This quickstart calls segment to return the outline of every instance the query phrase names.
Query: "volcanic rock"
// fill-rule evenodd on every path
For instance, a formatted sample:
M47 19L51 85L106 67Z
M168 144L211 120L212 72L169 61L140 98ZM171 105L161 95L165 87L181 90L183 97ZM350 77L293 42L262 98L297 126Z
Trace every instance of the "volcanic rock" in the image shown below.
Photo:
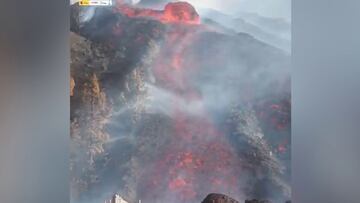
M203 203L239 203L239 202L225 195L221 194L211 193L213 194L209 194L202 202Z
M245 200L245 203L272 203L266 200L258 200L255 199L251 200Z
M71 76L70 83L70 96L73 96L74 92L73 91L75 86L75 82L73 78Z
M253 198L270 199L271 194L289 197L282 190L262 192L257 186L264 182L263 177L267 177L269 188L273 188L280 183L282 163L277 161L268 142L269 135L263 129L257 114L251 105L248 110L240 103L230 112L233 103L241 98L249 102L268 95L274 95L280 90L281 84L275 83L287 75L289 64L288 58L282 51L261 42L247 34L227 34L205 29L201 26L193 26L192 22L199 22L199 17L192 5L182 2L168 4L163 10L147 10L143 16L132 16L111 8L98 7L94 11L72 5L71 75L75 83L71 99L72 143L72 157L71 162L72 186L72 198L82 197L95 198L102 189L114 185L128 202L135 202L140 199L147 202L164 202L166 195L177 198L173 203L186 202L200 202L205 195L214 191L221 192L220 188L228 185L239 200L242 195ZM235 173L236 178L251 182L240 189L241 184L234 184L226 179L219 181L228 168L233 169L242 168L243 173ZM202 203L240 203L222 194L210 194ZM230 118L223 136L219 136L212 123L207 117L216 118L223 122L223 118ZM203 100L207 102L204 109L207 113L189 114L185 106L198 108L197 104ZM174 175L187 171L187 179L200 181L186 182ZM179 99L174 105L162 96ZM145 15L146 13L160 15L154 19ZM78 18L78 13L85 13L87 18ZM204 152L208 149L214 151L214 156ZM155 105L151 106L153 100L164 102ZM136 8L136 15L142 12L143 8ZM167 104L176 114L167 111ZM209 173L214 169L220 169L215 174ZM208 155L212 159L205 159L203 154ZM249 93L259 93L255 97ZM230 160L240 160L241 164ZM228 145L227 138L233 145ZM189 198L181 201L182 197Z
M120 196L116 194L115 196L114 194L114 198L113 196L111 203L129 203L126 201Z

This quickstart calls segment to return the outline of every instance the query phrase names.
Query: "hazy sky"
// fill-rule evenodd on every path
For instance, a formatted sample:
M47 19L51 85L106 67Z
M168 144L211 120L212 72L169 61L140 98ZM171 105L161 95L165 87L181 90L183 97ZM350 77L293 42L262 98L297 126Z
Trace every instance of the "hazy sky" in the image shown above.
M221 10L228 13L235 13L241 11L251 12L255 12L261 15L268 17L280 17L289 20L291 19L291 0L186 0L191 3L197 7L210 8Z

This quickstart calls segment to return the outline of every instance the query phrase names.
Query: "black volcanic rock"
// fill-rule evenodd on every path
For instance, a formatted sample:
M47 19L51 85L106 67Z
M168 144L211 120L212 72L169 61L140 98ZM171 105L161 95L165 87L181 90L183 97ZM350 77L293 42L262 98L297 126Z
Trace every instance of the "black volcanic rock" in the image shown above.
M272 203L266 200L258 200L255 199L251 200L245 200L245 203Z
M203 203L239 203L239 202L225 195L221 194L211 193L213 194L209 194L202 202Z
M77 5L73 5L71 21L72 41L72 61L71 70L75 86L71 102L74 148L74 168L79 170L72 170L73 181L79 196L98 195L103 189L116 184L117 189L131 202L137 202L142 189L161 197L166 194L147 186L139 186L151 181L139 181L139 174L146 174L141 170L153 167L150 163L157 160L171 140L173 122L169 116L160 112L147 112L143 104L148 104L144 83L153 84L153 67L164 67L161 71L170 69L173 61L173 51L181 60L182 72L193 89L201 93L202 98L207 101L206 106L210 116L223 122L227 117L225 129L229 129L229 137L237 154L242 160L245 173L235 174L236 178L247 180L246 188L233 187L243 191L247 197L262 199L272 199L271 196L288 196L284 191L288 186L279 181L282 177L280 166L267 143L268 136L260 139L256 134L262 134L258 129L260 125L256 121L256 112L237 103L240 99L255 103L256 99L284 93L283 82L288 76L290 62L289 57L281 50L268 45L245 33L221 33L206 29L201 25L168 24L145 18L132 18L104 7L82 11ZM206 203L240 203L236 200L221 194L210 194L201 202ZM200 202L202 197L215 190L203 186L195 200L186 202ZM270 177L266 179L267 188L275 188L279 185L281 191L264 190L257 185L264 185L264 177ZM85 157L89 148L93 154L88 160L79 160L78 157ZM112 141L105 136L108 131L111 137L121 137L120 141ZM248 200L248 203L267 203L266 201ZM78 145L84 145L84 153L80 152ZM116 115L110 117L109 110ZM104 127L107 120L112 121ZM268 109L272 104L263 106ZM180 199L170 203L179 203ZM170 43L168 39L175 39ZM257 94L245 94L248 92Z

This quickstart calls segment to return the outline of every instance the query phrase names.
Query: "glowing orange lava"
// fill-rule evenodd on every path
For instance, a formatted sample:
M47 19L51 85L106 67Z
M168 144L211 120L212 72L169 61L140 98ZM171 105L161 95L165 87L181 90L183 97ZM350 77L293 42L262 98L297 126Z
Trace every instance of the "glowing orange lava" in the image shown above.
M241 171L239 160L231 145L223 133L219 131L213 122L203 103L203 98L200 92L191 81L191 74L195 74L200 71L196 62L190 62L186 53L197 38L197 34L202 31L201 26L197 26L200 22L200 17L189 3L182 2L168 3L163 11L135 8L125 5L118 6L116 10L130 17L148 17L164 23L176 24L168 27L160 50L152 65L152 71L156 80L155 85L165 89L175 95L184 103L200 103L195 116L188 113L176 100L172 104L173 113L171 116L173 123L172 138L160 157L155 161L153 169L149 171L141 182L146 184L146 188L152 189L142 191L142 200L152 202L158 201L151 191L167 191L168 194L185 202L192 202L199 197L203 198L207 193L217 191L238 196L240 183L233 177Z
M173 105L174 112L171 116L174 121L174 126L172 139L164 153L165 157L160 157L155 164L156 167L152 173L150 180L150 188L160 188L167 187L171 195L176 197L185 202L192 202L199 196L204 196L203 192L220 191L235 195L239 194L238 188L239 182L234 176L241 171L241 165L231 145L223 133L217 130L206 110L204 106L199 107L197 115L190 115L181 108L179 104L175 101ZM189 103L196 101L201 103L203 99L198 90L191 84L188 72L190 71L197 70L196 64L186 64L188 61L185 54L187 47L191 44L195 37L194 32L175 28L174 32L169 32L164 47L165 52L160 52L158 60L155 60L153 70L158 85L170 91ZM165 183L161 181L165 178Z
M200 18L194 7L190 4L186 2L173 2L167 4L163 10L157 10L142 8L136 8L126 4L121 3L116 7L116 11L117 11L129 17L146 17L154 19L160 21L164 23L173 23L196 24L200 24Z
M196 11L192 5L186 2L174 2L166 5L161 20L163 22L176 22L181 23L181 22L185 23L194 24L199 24L200 22L200 18Z

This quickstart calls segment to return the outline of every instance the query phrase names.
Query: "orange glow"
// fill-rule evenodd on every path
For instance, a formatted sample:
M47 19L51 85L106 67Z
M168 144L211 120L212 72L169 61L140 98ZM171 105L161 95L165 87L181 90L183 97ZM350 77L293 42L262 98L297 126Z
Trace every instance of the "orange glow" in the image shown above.
M193 6L186 2L173 2L175 3L170 3L165 6L165 10L163 11L162 22L176 22L180 23L199 24L200 22L200 18Z
M129 5L120 3L120 5L116 7L116 11L117 11L129 17L146 17L154 19L162 22L163 23L173 23L196 24L200 24L200 18L195 9L192 5L186 2L172 2L174 3L169 3L165 6L164 10L156 10L141 8L135 8Z
M278 152L281 153L285 153L286 151L287 150L285 145L283 144L279 144L278 148Z
M186 184L185 180L180 178L177 178L173 180L169 183L169 188L173 190L178 189L176 188L180 188L186 185Z
M191 74L201 70L196 61L189 59L188 51L197 38L199 33L203 32L205 27L199 26L200 22L200 18L193 7L190 4L183 2L168 3L163 10L140 9L131 7L127 5L122 5L118 6L117 11L129 17L137 18L144 17L153 19L168 24L172 24L167 27L160 50L157 56L153 61L151 65L154 76L156 80L156 84L176 95L179 98L187 103L200 103L196 116L190 114L180 107L181 105L175 100L172 104L173 113L171 117L173 120L172 139L164 150L163 156L154 163L154 167L145 178L144 182L155 190L162 190L166 188L175 196L186 202L192 202L197 195L202 195L201 192L204 185L208 186L208 190L215 191L227 191L232 194L238 194L238 188L233 186L241 184L232 175L241 172L241 166L240 162L224 134L218 130L214 124L203 103L203 98L199 90L191 82ZM144 199L151 194L142 193Z

